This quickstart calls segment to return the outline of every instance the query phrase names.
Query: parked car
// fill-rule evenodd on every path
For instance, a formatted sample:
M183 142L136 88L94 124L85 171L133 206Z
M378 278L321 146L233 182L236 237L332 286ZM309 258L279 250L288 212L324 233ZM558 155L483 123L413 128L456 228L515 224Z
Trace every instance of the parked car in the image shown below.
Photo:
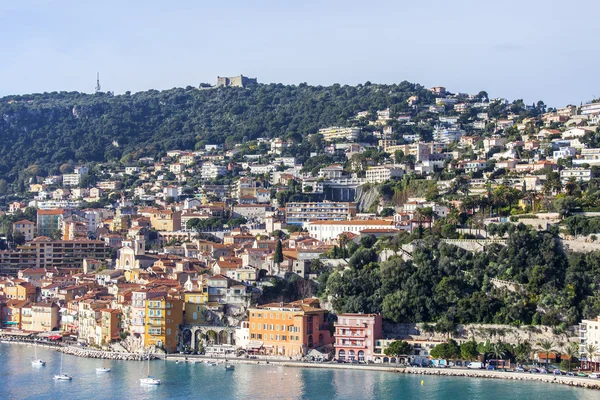
M525 372L524 368L517 366L519 367L516 367L514 371L517 372L521 372L521 373Z
M576 376L576 374L574 372L570 371L566 372L566 375L569 376Z
M562 371L561 371L558 369L554 369L552 373L555 375L563 375Z
M593 373L588 376L590 378L599 379L600 377L600 373Z
M587 377L587 374L583 373L584 372L581 372L577 373L577 376L580 377Z
M491 365L487 367L487 370L491 370L492 371L496 369L494 366Z
M542 367L539 371L539 373L544 374L548 374L548 370L547 370L543 368Z
M539 369L535 368L530 368L529 371L529 373L539 373L540 371Z

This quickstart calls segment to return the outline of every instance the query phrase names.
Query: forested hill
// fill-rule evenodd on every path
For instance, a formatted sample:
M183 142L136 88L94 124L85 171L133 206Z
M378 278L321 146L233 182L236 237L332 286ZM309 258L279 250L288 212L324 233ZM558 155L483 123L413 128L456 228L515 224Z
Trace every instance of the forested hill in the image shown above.
M432 101L432 94L420 85L403 82L397 85L377 85L368 83L356 86L292 86L279 84L255 85L248 88L225 88L202 90L191 87L160 91L152 90L133 94L113 95L109 93L87 94L75 92L59 92L5 97L0 99L0 172L6 180L13 181L26 175L56 173L60 164L67 162L107 161L121 158L130 154L137 156L155 156L168 149L195 149L207 144L222 144L231 145L257 137L292 137L299 140L323 127L339 124L343 125L359 111L391 108L395 113L407 109L407 98L416 93L423 101Z

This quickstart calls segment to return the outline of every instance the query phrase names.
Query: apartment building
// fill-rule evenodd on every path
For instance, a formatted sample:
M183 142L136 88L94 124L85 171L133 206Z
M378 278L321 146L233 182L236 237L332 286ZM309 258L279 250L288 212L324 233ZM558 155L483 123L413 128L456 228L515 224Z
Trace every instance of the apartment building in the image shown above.
M560 170L560 177L563 184L567 182L571 178L575 178L576 181L581 182L589 182L593 176L591 169L587 168L572 168L568 169Z
M593 358L588 360L589 356L586 349L589 344L598 348L600 345L600 316L596 318L589 320L582 320L579 326L580 348L580 360L583 361L598 363L600 362L600 353L596 353L596 354Z
M326 141L343 140L348 140L353 141L357 139L361 131L361 127L336 127L332 127L324 128L319 130L319 134L323 135L323 139Z
M250 341L248 345L250 351L273 355L277 355L298 358L304 356L309 350L332 344L332 339L328 327L325 321L327 310L321 309L318 299L304 299L290 303L271 303L249 309L249 325Z
M60 308L58 304L50 301L45 301L31 304L31 330L38 332L48 332L60 329L60 318L59 314Z
M286 220L288 224L299 225L312 220L333 221L342 221L347 220L355 216L357 212L357 207L356 203L350 202L335 202L326 201L322 202L288 202L286 205Z
M146 302L145 329L145 337L144 342L146 347L155 346L164 349L167 353L176 352L179 339L179 327L183 321L183 301L179 299L164 296L159 298L155 298Z
M40 268L48 267L65 268L82 268L84 258L92 258L100 260L105 259L109 256L109 248L105 246L104 241L83 239L77 240L53 240L47 237L38 237L22 246L16 251L11 252L18 257L20 257L29 262L35 256L35 267Z
M382 183L390 179L395 178L401 178L404 174L404 170L402 167L394 165L380 165L378 166L369 167L366 171L366 181L369 183Z
M383 337L382 322L382 316L375 314L340 314L335 325L334 343L335 353L338 360L347 361L357 361L361 362L374 361L374 356L376 341Z

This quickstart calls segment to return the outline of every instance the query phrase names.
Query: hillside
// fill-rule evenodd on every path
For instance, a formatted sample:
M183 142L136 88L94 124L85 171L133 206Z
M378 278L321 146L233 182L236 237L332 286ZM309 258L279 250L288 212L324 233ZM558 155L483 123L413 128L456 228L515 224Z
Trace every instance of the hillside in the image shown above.
M149 91L115 96L109 93L89 94L74 92L47 93L5 97L0 99L0 172L7 181L23 180L35 174L44 175L58 172L58 167L65 162L108 161L121 158L130 154L137 156L155 156L168 149L192 149L208 144L224 144L228 146L258 137L293 137L297 141L323 127L345 123L359 111L391 108L393 113L407 109L407 97L417 93L425 101L432 99L432 94L420 85L403 82L399 85L317 86L288 86L280 84L254 85L249 88L227 88L199 90L190 86L163 91Z

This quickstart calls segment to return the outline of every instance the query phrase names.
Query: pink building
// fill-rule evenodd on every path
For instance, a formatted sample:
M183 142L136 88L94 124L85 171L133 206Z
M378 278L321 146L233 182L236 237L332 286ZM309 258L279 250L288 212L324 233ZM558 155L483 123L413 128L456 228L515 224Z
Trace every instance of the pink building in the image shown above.
M337 359L345 361L372 361L374 357L375 342L383 337L382 323L382 319L381 315L371 314L342 314L338 316L338 320L335 326L335 341L334 346Z

